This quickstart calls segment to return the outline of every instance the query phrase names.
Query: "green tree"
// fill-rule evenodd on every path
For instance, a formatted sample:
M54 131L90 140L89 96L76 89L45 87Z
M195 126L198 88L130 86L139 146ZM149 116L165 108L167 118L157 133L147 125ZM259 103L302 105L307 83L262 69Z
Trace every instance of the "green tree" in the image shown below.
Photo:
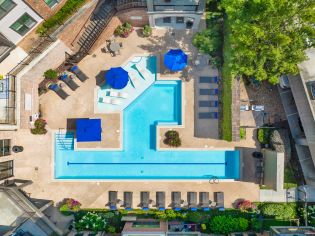
M279 77L283 74L298 74L297 64L306 59L305 49L314 46L315 31L314 27L315 17L314 11L315 5L315 0L246 0L221 0L221 6L227 15L231 34L229 34L231 45L231 60L229 66L235 75L241 75L247 77L255 77L258 81L266 80L273 84L278 83Z

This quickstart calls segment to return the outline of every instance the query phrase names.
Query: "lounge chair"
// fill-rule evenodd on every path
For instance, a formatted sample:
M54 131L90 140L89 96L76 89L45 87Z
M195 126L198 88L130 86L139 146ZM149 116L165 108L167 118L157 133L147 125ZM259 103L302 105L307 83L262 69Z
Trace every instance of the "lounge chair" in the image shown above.
M146 68L137 66L136 64L135 66L136 68L140 74L143 79L144 79L148 78L152 76Z
M212 77L202 76L200 77L199 78L199 83L218 83L218 77L216 76Z
M191 211L197 211L197 192L188 192L187 195L188 207L189 207Z
M181 202L182 204L181 196L181 192L172 192L172 208L176 211L180 211L181 209Z
M70 69L70 71L76 75L81 82L83 82L89 78L80 70L78 66L72 66Z
M214 200L216 203L216 207L221 211L225 210L224 209L224 193L222 192L214 192Z
M218 107L218 101L199 101L199 107Z
M124 206L126 210L132 210L132 207L133 203L132 205L133 199L133 192L124 192Z
M218 119L218 112L202 112L198 113L198 118L201 119Z
M138 82L136 71L128 71L129 78L133 87L136 88L139 83L139 80Z
M120 92L112 90L109 92L109 96L113 97L122 98L127 98L128 96L128 94L123 92Z
M52 84L47 87L51 90L53 90L58 96L64 100L65 99L69 96L58 84Z
M209 211L210 209L209 204L210 206L209 193L210 192L200 192L199 195L199 204L201 208L205 211Z
M108 204L110 209L112 210L116 210L117 208L117 203L118 199L117 196L118 195L117 191L109 191L109 204Z
M108 97L101 97L103 96L99 97L99 102L104 103L110 104L113 105L119 105L121 104L121 100Z
M200 89L200 95L218 95L218 89Z
M165 210L165 192L156 192L156 206L159 210L163 211L161 210Z
M141 192L140 194L141 202L140 204L143 210L149 210L150 197L150 193L148 192Z
M62 81L68 85L70 89L74 91L79 87L74 81L72 77L67 75L68 74L65 74L61 76L60 79Z

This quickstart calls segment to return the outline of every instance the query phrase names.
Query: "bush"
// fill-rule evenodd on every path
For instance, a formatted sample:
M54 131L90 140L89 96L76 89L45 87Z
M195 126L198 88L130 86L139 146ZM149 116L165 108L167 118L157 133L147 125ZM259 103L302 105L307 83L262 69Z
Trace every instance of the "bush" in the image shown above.
M238 203L236 207L238 209L242 211L252 212L256 210L256 205L251 202L252 201L247 200L243 200L239 202Z
M246 139L246 129L244 127L240 127L240 139Z
M166 132L165 135L164 143L172 147L177 147L181 146L181 140L179 136L179 133L178 132L173 130L170 130Z
M67 0L63 7L54 15L47 19L37 28L36 32L42 35L48 34L52 30L56 27L63 24L66 20L82 6L87 0Z
M43 119L40 118L36 120L34 124L35 128L31 129L31 133L36 135L40 135L48 133L47 132L46 128L45 130L46 123L47 122Z
M283 220L292 219L296 218L297 214L296 205L295 203L261 203L258 208L262 212L260 213L266 217L268 217Z
M152 29L149 25L145 25L143 29L143 36L145 37L149 37L152 33Z
M81 204L80 202L74 199L70 198L65 198L62 202L62 203L59 209L60 211L60 212L68 214L66 213L68 212L76 212L80 210Z
M58 75L57 71L52 69L50 69L44 72L44 76L45 78L50 80L54 82L57 81Z
M106 229L106 233L116 233L116 231L115 227L111 226L108 226Z
M92 212L88 212L82 216L82 218L75 221L74 220L75 229L78 231L88 230L96 232L106 230L106 227L107 223L104 218L99 215L98 213Z
M115 29L114 33L117 37L118 36L125 38L129 36L129 35L133 30L133 28L131 24L127 22L126 22L121 25L120 25Z
M155 212L155 216L156 218L166 220L181 219L185 218L185 214L184 216L181 212L177 212L171 209L168 209L164 211L157 211Z
M269 144L270 142L270 138L273 130L270 128L260 128L259 130L258 128L257 135L258 141L262 144Z
M222 215L224 216L216 216L212 218L209 224L210 230L212 233L219 234L225 234L225 235L229 234L233 232L242 232L247 230L249 226L249 223L247 219L239 217L226 216Z

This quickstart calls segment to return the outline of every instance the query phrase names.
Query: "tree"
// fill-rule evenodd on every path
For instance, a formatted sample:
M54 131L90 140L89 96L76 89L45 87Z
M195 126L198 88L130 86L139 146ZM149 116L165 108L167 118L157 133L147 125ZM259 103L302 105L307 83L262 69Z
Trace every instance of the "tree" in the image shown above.
M258 81L266 80L273 84L278 83L279 77L284 74L298 74L298 69L297 64L307 59L305 52L306 49L314 46L315 32L314 26L315 18L314 10L315 6L315 0L246 0L222 0L221 5L228 17L228 23L232 33L229 36L231 44L231 62L229 65L234 74L246 77L255 77Z

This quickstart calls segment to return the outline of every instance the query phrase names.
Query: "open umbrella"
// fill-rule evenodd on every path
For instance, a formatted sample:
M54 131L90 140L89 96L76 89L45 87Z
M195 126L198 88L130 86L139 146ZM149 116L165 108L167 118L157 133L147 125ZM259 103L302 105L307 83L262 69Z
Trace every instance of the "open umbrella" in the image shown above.
M178 71L182 70L186 67L187 63L188 56L180 49L170 49L164 56L164 63L166 67L172 71Z
M124 88L127 84L129 79L128 78L128 72L122 68L120 67L113 67L107 72L105 76L106 78L106 83L115 89L120 89Z

